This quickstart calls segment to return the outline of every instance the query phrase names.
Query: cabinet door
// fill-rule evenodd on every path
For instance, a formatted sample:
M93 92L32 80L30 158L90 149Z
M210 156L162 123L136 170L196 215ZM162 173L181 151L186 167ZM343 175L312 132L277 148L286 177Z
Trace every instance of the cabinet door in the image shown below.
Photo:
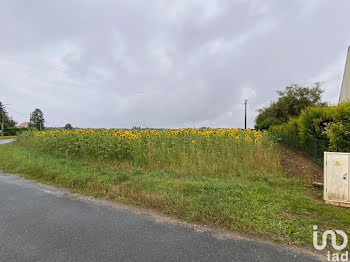
M349 156L345 154L326 154L327 159L326 162L326 181L324 181L326 187L325 198L326 200L345 201L349 201L349 176L348 172L349 170L349 166L348 159L349 161Z

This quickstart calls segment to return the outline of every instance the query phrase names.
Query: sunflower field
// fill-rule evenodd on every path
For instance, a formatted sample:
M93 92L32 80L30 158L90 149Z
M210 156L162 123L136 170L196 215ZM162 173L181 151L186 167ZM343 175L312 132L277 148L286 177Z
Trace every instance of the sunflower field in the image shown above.
M19 137L20 144L36 148L45 153L74 158L88 158L100 161L104 160L125 163L150 170L162 168L175 168L192 172L199 172L203 175L232 174L245 168L270 170L279 167L278 159L272 151L274 147L266 133L252 130L228 129L195 129L187 128L185 129L174 129L154 130L150 129L140 130L109 129L105 130L101 129L51 130L39 132L28 132Z

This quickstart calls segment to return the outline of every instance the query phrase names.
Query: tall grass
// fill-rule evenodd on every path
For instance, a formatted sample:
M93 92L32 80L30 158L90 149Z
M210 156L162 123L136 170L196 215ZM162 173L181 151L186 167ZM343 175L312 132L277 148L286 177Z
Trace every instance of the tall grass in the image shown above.
M77 130L71 131L57 130L22 134L18 139L19 143L24 146L37 148L42 152L59 156L85 158L118 162L125 166L126 164L147 170L164 169L173 169L187 174L213 176L229 176L240 175L246 170L261 170L269 172L278 170L280 166L275 147L266 134L250 130L244 131L236 129L201 129L155 130L112 130Z

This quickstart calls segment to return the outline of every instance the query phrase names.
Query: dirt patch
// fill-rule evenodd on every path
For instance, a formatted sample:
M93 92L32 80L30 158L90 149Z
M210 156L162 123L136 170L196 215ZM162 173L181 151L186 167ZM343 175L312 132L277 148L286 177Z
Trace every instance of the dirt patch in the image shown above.
M314 182L323 183L323 168L315 163L311 160L304 156L301 152L297 152L287 148L281 146L280 150L281 150L282 161L281 163L284 168L289 171L294 175L302 177L307 183L311 184Z

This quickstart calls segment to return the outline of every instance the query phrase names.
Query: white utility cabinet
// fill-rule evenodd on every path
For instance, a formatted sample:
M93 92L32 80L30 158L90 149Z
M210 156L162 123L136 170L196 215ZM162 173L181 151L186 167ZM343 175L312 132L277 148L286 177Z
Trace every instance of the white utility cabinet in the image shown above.
M349 173L350 153L328 152L324 152L324 200L328 203L332 204L350 207L350 198L349 177Z

